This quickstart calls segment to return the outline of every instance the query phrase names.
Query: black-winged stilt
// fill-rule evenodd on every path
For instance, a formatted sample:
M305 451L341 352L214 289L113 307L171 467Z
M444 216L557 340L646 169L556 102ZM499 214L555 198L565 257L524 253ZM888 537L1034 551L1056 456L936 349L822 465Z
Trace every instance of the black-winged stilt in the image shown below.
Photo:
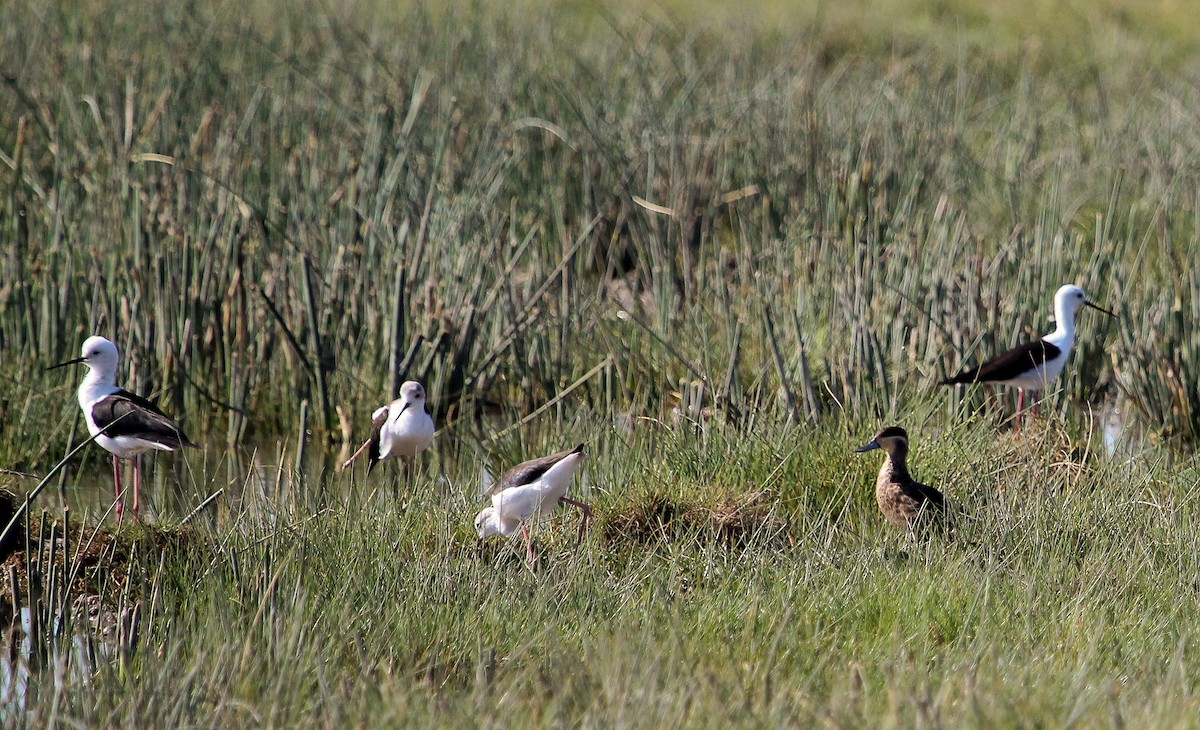
M378 462L389 457L403 457L409 462L411 474L412 459L431 444L435 431L434 421L426 409L426 393L422 385L415 381L405 381L400 388L400 397L390 403L375 410L372 415L372 429L370 437L353 455L342 464L342 469L348 468L362 453L367 452L369 461L368 474Z
M152 449L174 451L182 447L197 447L176 424L148 400L115 386L115 376L118 363L118 349L112 342L102 336L90 336L83 344L80 357L52 366L48 370L79 363L87 364L89 371L78 388L78 401L85 417L88 430L98 444L113 455L116 500L115 511L119 521L123 512L120 458L131 457L133 462L134 481L132 510L136 518L139 510L140 471L138 458L141 453Z
M533 562L534 558L528 521L548 516L560 501L579 508L582 512L576 546L580 545L590 516L590 505L567 498L565 494L572 478L583 462L585 445L581 444L573 449L524 462L508 470L489 489L493 505L479 512L474 523L480 539L495 535L509 536L519 528L525 541L528 561Z
M1075 313L1080 306L1086 306L1115 318L1115 314L1089 301L1081 288L1067 283L1058 289L1054 298L1056 329L1042 338L1022 344L973 368L969 368L941 381L941 385L984 383L994 383L1018 388L1018 416L1022 411L1025 391L1041 391L1060 374L1072 350L1075 334Z

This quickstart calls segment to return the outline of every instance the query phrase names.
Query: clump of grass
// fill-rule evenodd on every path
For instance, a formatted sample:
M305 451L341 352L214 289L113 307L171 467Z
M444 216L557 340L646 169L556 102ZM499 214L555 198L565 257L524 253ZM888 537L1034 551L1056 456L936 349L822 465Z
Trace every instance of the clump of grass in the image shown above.
M158 560L180 561L181 557L198 549L197 534L190 529L143 525L117 530L106 526L70 521L68 511L56 520L43 512L39 515L26 515L9 534L0 553L0 574L7 576L0 597L0 623L13 621L15 606L28 606L31 598L50 624L58 622L57 613L66 610L80 597L95 596L106 611L112 612L120 605L137 603L142 597L140 592L147 584L147 573ZM21 504L0 493L0 506Z
M602 529L606 541L615 544L633 543L638 544L673 539L678 540L681 535L691 534L714 539L721 543L744 546L753 540L761 539L767 542L777 540L790 541L786 523L777 516L772 505L775 500L765 492L757 491L732 499L722 500L710 506L675 501L663 495L650 495L639 499L606 518Z
M1113 362L1121 392L1137 411L1141 422L1165 444L1194 446L1200 439L1200 340L1195 327L1196 317L1200 310L1200 280L1191 268L1183 266L1181 276L1159 293L1151 306L1140 312L1128 312L1131 322L1123 329L1119 353L1114 353Z

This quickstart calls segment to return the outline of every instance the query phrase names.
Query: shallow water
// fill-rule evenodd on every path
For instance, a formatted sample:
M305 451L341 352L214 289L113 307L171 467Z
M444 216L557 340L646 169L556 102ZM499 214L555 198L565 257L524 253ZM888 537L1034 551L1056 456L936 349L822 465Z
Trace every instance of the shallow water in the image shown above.
M34 635L33 626L33 612L26 606L19 611L19 621L9 628L0 644L0 723L6 727L15 719L22 716L28 700L32 680L37 673L47 670L53 671L56 689L71 684L89 684L99 663L112 661L119 652L115 630L102 628L106 616L96 616L97 621L89 622L84 614L78 615L70 630L69 643L65 644ZM52 633L58 638L61 627L57 625Z
M298 461L296 441L281 440L228 449L210 448L179 453L148 453L141 456L140 517L146 521L206 518L219 522L248 510L267 509L284 501L298 507L319 507L347 489L366 483L366 457L352 465L350 472L338 472L339 465L351 454L348 446L333 448L307 442ZM73 519L92 521L102 514L107 521L114 521L115 484L109 455L97 448L84 459L70 466L58 488L52 485L41 493L33 507L55 516L69 506ZM132 513L133 466L126 460L121 466L125 517ZM400 466L386 461L376 467L370 482L384 485L402 473ZM33 489L38 481L29 479L15 485L20 493ZM426 454L420 468L430 467Z
M176 524L187 518L222 530L249 516L248 524L272 524L298 512L312 512L360 493L364 500L377 490L391 490L407 478L403 465L391 460L378 464L368 479L366 457L343 472L338 467L352 453L348 447L330 448L307 442L299 459L296 441L279 441L238 448L189 450L181 454L143 454L140 516L143 521ZM0 728L21 714L35 674L52 670L56 684L87 682L97 667L119 655L116 608L97 604L90 618L73 603L70 636L60 635L61 626L52 631L34 630L29 607L20 607L19 618L0 638ZM60 488L45 488L33 505L33 512L56 517L69 505L72 523L104 521L115 527L113 468L109 455L98 448L68 470ZM439 473L437 483L451 490L451 481L443 475L435 452L426 452L417 462L423 478ZM131 518L132 467L126 462L122 477L125 488L125 522ZM27 494L39 481L31 477L14 485ZM475 490L477 472L472 472L463 484ZM474 513L462 516L468 523ZM90 597L77 596L76 602Z
M1106 453L1111 457L1122 460L1132 458L1151 447L1144 424L1140 423L1136 417L1136 413L1132 407L1117 401L1109 400L1102 409L1101 435Z

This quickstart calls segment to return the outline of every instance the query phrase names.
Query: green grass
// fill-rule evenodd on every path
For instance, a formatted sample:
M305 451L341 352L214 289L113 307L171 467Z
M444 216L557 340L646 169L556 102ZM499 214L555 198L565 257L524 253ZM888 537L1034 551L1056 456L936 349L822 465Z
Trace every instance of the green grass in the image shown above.
M42 368L72 356L88 333L108 334L122 350L122 384L158 397L208 449L163 478L182 483L177 518L222 487L228 491L193 525L203 548L167 560L144 551L132 562L143 619L138 652L56 685L51 665L7 723L124 726L481 725L1194 726L1197 466L1190 451L1200 436L1200 279L1195 275L1200 146L1195 11L1182 3L1058 2L767 3L747 14L713 4L514 3L502 10L469 5L53 1L17 1L0 8L0 467L44 475L83 436L70 375ZM470 528L480 472L583 441L590 445L585 488L597 520L581 552L571 552L572 525L555 522L542 533L543 563L529 571L516 544L479 545ZM1080 314L1078 349L1033 434L1013 439L982 392L936 388L944 373L1049 328L1050 295L1068 280L1120 311L1118 322ZM369 413L402 377L424 381L442 433L406 504L388 498L396 472L332 474L324 446L363 438ZM886 530L870 495L877 461L850 450L893 421L914 435L913 470L969 513L964 542L916 544ZM1096 416L1113 402L1150 444L1118 459L1102 454ZM94 447L62 477L69 495L108 471ZM665 503L670 525L645 520Z
M829 465L786 461L772 477L776 450L807 442L804 430L762 431L749 444L715 436L660 450L652 467L618 458L667 435L648 425L628 438L599 438L587 477L599 520L579 553L572 551L574 514L541 531L542 563L529 571L517 543L478 544L468 520L479 504L465 478L445 491L423 476L402 510L389 497L364 498L373 485L348 475L320 513L310 496L288 489L266 502L248 492L246 516L213 530L208 546L156 576L157 598L143 600L144 642L125 675L102 667L89 685L74 680L56 698L59 716L93 724L218 725L568 724L705 726L822 723L902 727L938 719L945 724L1107 724L1116 718L1135 726L1190 724L1196 709L1193 605L1200 557L1194 529L1194 466L1115 464L1100 454L1075 453L1051 432L1038 431L989 451L993 429L983 422L950 440L922 430L913 461L918 475L938 482L968 514L962 543L913 543L890 531L875 510L870 488L878 460L831 447L846 436L840 427L813 434ZM771 489L773 515L787 527L750 532L731 544L698 526L635 542L614 537L607 526L648 494L713 506L722 489ZM48 683L26 722L44 722L52 700ZM158 556L145 555L150 576ZM808 507L817 494L826 510Z

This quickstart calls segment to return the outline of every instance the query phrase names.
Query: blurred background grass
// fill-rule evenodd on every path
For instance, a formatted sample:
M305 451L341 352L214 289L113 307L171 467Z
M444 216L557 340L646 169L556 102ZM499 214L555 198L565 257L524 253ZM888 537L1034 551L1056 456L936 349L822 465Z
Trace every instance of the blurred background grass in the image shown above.
M0 344L8 364L0 390L6 409L20 408L39 448L13 450L9 458L28 467L64 444L69 408L28 407L56 384L38 371L96 330L111 335L127 355L130 387L161 393L192 427L231 444L293 428L307 399L316 433L337 436L336 407L359 414L398 384L391 370L426 381L439 416L528 412L591 372L572 399L619 413L661 414L681 380L700 381L697 397L742 411L781 408L792 418L845 411L880 416L935 396L930 384L947 371L1049 328L1050 294L1073 280L1123 313L1122 324L1081 320L1080 352L1059 400L1096 402L1123 385L1154 430L1178 441L1195 437L1195 385L1197 342L1186 316L1197 289L1178 275L1194 262L1197 95L1185 7L1028 3L997 9L984 4L767 4L748 14L717 7L520 4L501 10L478 5L148 3L137 12L116 3L17 4L6 9L0 148L4 150L5 285L0 292Z

